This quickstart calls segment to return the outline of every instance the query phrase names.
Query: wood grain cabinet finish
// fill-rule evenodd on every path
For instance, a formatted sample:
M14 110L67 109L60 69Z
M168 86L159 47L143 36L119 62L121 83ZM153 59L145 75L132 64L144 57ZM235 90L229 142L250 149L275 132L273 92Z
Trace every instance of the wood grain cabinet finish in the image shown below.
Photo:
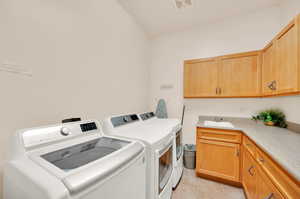
M239 131L205 128L197 128L196 145L196 174L201 177L204 177L238 186L242 184L248 199L300 199L300 182L294 178L280 166L252 140L241 132Z
M282 195L289 199L300 198L300 182L297 182L292 179L288 174L265 153L264 153L261 149L257 148L257 154L256 159L259 164L261 169L269 178L278 189L281 190Z
M286 94L290 93L299 92L299 87L300 83L299 76L300 74L299 69L299 51L300 45L299 38L300 40L298 17L294 20L276 37L275 41L277 53L276 52L277 64L277 85L276 94Z
M221 57L221 61L219 74L219 78L220 96L223 97L257 97L261 96L261 54L259 51L255 52L244 53L225 56Z
M211 97L215 98L242 97L254 97L261 96L261 55L260 51L254 51L252 52L242 53L223 56L214 58L185 61L184 74L184 98L204 98Z
M200 128L198 129L197 138L200 139L204 139L208 140L224 142L237 143L241 143L242 137L242 136L241 132L228 130L227 131L216 129L212 129Z
M254 159L253 159L250 154L246 149L243 154L242 176L242 183L246 194L248 199L254 199L256 198L257 190L257 172L258 166Z
M260 97L265 97L281 95L291 95L300 94L300 15L297 15L263 50L222 56L207 59L189 60L185 61L184 68L184 98L205 98L209 97L216 98Z
M192 61L185 64L184 73L184 96L187 98L207 97L211 97L211 96L215 97L218 95L217 91L218 83L218 79L216 78L218 75L218 68L219 68L218 64L219 64L217 60L215 59L204 59L204 60L192 62L194 61Z
M248 199L263 199L267 198L274 199L279 199L283 198L290 199L295 199L300 198L300 183L295 180L277 164L251 140L247 136L243 136L243 153L242 182ZM253 164L255 169L250 169L255 173L256 179L256 188L252 188L253 182L249 177L247 173L250 163L250 161L252 166ZM254 197L253 190L256 189L256 194Z
M240 144L222 142L206 140L202 139L198 139L197 144L197 170L198 174L203 174L215 177L221 179L227 180L235 182L239 182L239 178L240 162L239 156L240 152Z
M276 47L274 43L275 42L271 42L266 48L262 50L262 94L265 96L271 96L275 94L276 94L276 86L277 80L276 82L277 77L276 60Z
M197 137L197 152L196 167L196 171L199 176L204 175L214 177L218 179L224 180L236 183L240 182L240 137L239 139L240 134L233 132L228 131L228 136L226 136L227 131L208 129L204 129L198 128Z
M298 16L289 24L277 35L273 41L262 50L263 63L262 68L262 90L264 96L283 95L295 94L299 93L300 89L300 21L300 17Z
M253 141L252 141L248 138L245 136L243 136L243 147L254 157L256 157L257 151L256 147Z
M256 196L247 197L249 198L247 199L252 199L250 198L257 199L285 199L280 192L273 184L269 179L265 173L259 169L258 168L257 177L257 182L256 186L257 188L256 192Z

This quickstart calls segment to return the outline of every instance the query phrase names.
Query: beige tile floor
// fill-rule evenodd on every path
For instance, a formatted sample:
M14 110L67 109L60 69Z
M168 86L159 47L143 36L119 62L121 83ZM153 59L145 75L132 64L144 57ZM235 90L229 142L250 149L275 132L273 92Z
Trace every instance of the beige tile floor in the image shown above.
M195 174L194 170L190 170L186 169L185 168L183 176L180 183L177 188L173 193L172 199L245 199L245 197L242 189L226 185L208 180L196 177Z

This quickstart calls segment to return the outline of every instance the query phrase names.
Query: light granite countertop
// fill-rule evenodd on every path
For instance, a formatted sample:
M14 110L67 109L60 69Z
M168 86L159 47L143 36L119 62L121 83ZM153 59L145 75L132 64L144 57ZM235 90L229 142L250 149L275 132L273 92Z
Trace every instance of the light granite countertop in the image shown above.
M231 122L234 126L234 128L217 127L209 126L205 126L204 123L205 120L213 121L217 118L222 118L220 117L200 116L196 127L211 128L223 129L232 130L238 130L243 132L250 138L260 147L271 156L274 160L299 181L300 181L300 134L289 130L276 127L272 127L266 126L261 122L255 122L248 118L243 118L221 117L227 122Z

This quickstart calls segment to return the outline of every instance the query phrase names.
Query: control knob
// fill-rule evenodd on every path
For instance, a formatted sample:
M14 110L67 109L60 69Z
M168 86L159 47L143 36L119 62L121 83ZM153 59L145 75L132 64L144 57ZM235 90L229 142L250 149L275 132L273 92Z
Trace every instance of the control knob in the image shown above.
M66 127L62 127L61 130L61 134L64 136L68 136L70 134L70 130Z

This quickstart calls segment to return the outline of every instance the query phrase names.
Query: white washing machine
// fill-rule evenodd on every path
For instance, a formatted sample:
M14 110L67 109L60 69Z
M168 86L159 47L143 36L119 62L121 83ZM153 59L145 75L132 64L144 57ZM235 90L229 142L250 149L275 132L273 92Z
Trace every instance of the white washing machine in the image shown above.
M97 199L101 198L110 199L117 199L124 198L137 199L146 198L146 161L145 146L140 142L124 138L119 138L111 136L104 136L97 121L92 120L79 122L62 124L18 131L13 137L9 146L9 156L4 168L4 199ZM128 183L129 180L135 183Z
M152 129L144 127L141 123L137 115L133 114L134 115L126 115L107 118L104 122L104 132L111 135L129 138L132 139L136 139L143 142L146 146L147 156L146 160L147 166L147 179L146 183L147 187L147 199L170 199L172 195L172 183L173 161L173 139L174 139L172 134L165 135L160 133L160 131L156 131Z
M157 118L153 112L149 112L147 113L139 114L139 118L143 121L144 125L151 126L151 128L161 129L163 130L161 131L166 133L171 132L172 133L174 137L174 141L173 156L173 174L172 178L173 184L173 189L175 189L178 185L180 181L183 174L183 154L182 133L182 126L179 120L177 119L161 119Z

